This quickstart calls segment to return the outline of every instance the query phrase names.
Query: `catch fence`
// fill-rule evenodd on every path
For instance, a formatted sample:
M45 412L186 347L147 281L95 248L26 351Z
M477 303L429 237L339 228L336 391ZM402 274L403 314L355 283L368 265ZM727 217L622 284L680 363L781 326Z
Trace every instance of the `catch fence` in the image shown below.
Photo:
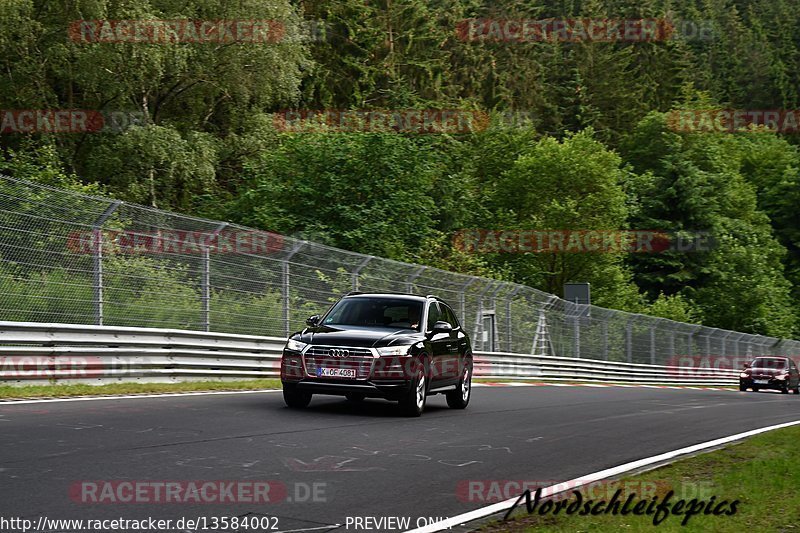
M435 294L450 303L471 335L476 351L530 354L656 365L710 366L704 357L738 361L757 355L800 354L800 342L718 329L569 302L527 286L364 255L230 223L191 217L106 198L94 197L0 175L0 320L5 321L163 328L265 336L285 336L302 327L307 316L321 313L342 295L354 290Z

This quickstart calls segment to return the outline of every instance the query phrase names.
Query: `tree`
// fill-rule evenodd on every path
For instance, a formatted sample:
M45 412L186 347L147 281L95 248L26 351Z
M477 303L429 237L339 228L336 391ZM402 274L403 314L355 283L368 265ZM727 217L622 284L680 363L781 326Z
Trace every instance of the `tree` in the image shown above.
M622 186L625 176L619 156L594 139L591 131L584 131L560 141L547 136L526 149L498 179L491 203L497 207L492 224L498 229L552 231L585 230L615 231L624 228L627 214L626 197ZM603 250L593 253L546 250L519 254L497 254L492 263L513 273L514 280L559 295L565 282L586 281L592 283L598 304L631 309L638 306L638 296L622 263L622 252Z
M401 259L417 249L422 241L431 234L437 214L437 200L433 190L436 178L440 171L439 159L428 136L411 137L394 134L346 134L309 133L282 136L277 147L252 161L247 168L248 176L237 199L230 206L229 215L239 222L363 253Z
M786 335L793 331L795 320L789 295L790 285L784 276L781 260L785 251L772 234L768 217L758 209L755 188L742 176L738 159L729 156L739 142L731 135L698 133L680 134L669 131L664 113L650 113L623 143L623 154L637 173L649 177L638 182L633 194L640 199L640 207L631 222L635 228L667 231L674 235L711 234L716 246L684 251L674 249L658 254L638 254L629 259L636 282L651 299L662 293L668 296L682 294L700 307L707 325L739 331Z

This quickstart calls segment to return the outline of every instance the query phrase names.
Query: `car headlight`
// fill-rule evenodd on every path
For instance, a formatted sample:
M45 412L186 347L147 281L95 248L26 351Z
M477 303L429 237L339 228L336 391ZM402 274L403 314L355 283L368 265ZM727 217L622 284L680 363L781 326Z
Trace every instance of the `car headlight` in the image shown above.
M741 373L740 374L740 378L749 378L749 374L745 373L747 372L743 372Z
M379 356L400 356L407 355L410 349L414 345L402 345L400 346L394 346L379 348L377 349Z
M286 350L297 351L301 351L308 345L302 342L291 339L289 339L286 345Z

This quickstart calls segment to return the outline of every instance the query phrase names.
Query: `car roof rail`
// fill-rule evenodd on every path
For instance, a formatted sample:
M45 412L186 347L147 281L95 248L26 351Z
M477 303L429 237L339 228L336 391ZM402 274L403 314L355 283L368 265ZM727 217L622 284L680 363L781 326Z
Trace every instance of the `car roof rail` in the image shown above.
M430 294L426 296L426 298L437 299L435 300L440 300L442 299L437 296L432 294Z
M344 296L348 296L364 294L362 291L350 291Z

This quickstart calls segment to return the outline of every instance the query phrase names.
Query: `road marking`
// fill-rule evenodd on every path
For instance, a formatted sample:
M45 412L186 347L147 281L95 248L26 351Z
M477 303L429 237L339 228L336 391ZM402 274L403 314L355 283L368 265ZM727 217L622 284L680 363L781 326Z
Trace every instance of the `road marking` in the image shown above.
M22 404L64 402L87 401L128 399L143 398L153 398L170 397L193 396L220 395L233 394L250 394L272 392L280 392L280 389L265 389L261 390L231 391L188 392L186 393L169 393L153 394L131 395L105 396L66 398L56 398L23 400L0 400L0 406L4 406Z
M773 430L794 426L800 424L800 420L774 425L748 431L690 446L631 462L576 478L572 480L556 484L542 489L542 498L579 487L593 482L602 480L652 465L675 459L681 456L716 447ZM407 533L431 533L441 531L508 510L519 500L519 496L487 506L425 526L408 531Z

